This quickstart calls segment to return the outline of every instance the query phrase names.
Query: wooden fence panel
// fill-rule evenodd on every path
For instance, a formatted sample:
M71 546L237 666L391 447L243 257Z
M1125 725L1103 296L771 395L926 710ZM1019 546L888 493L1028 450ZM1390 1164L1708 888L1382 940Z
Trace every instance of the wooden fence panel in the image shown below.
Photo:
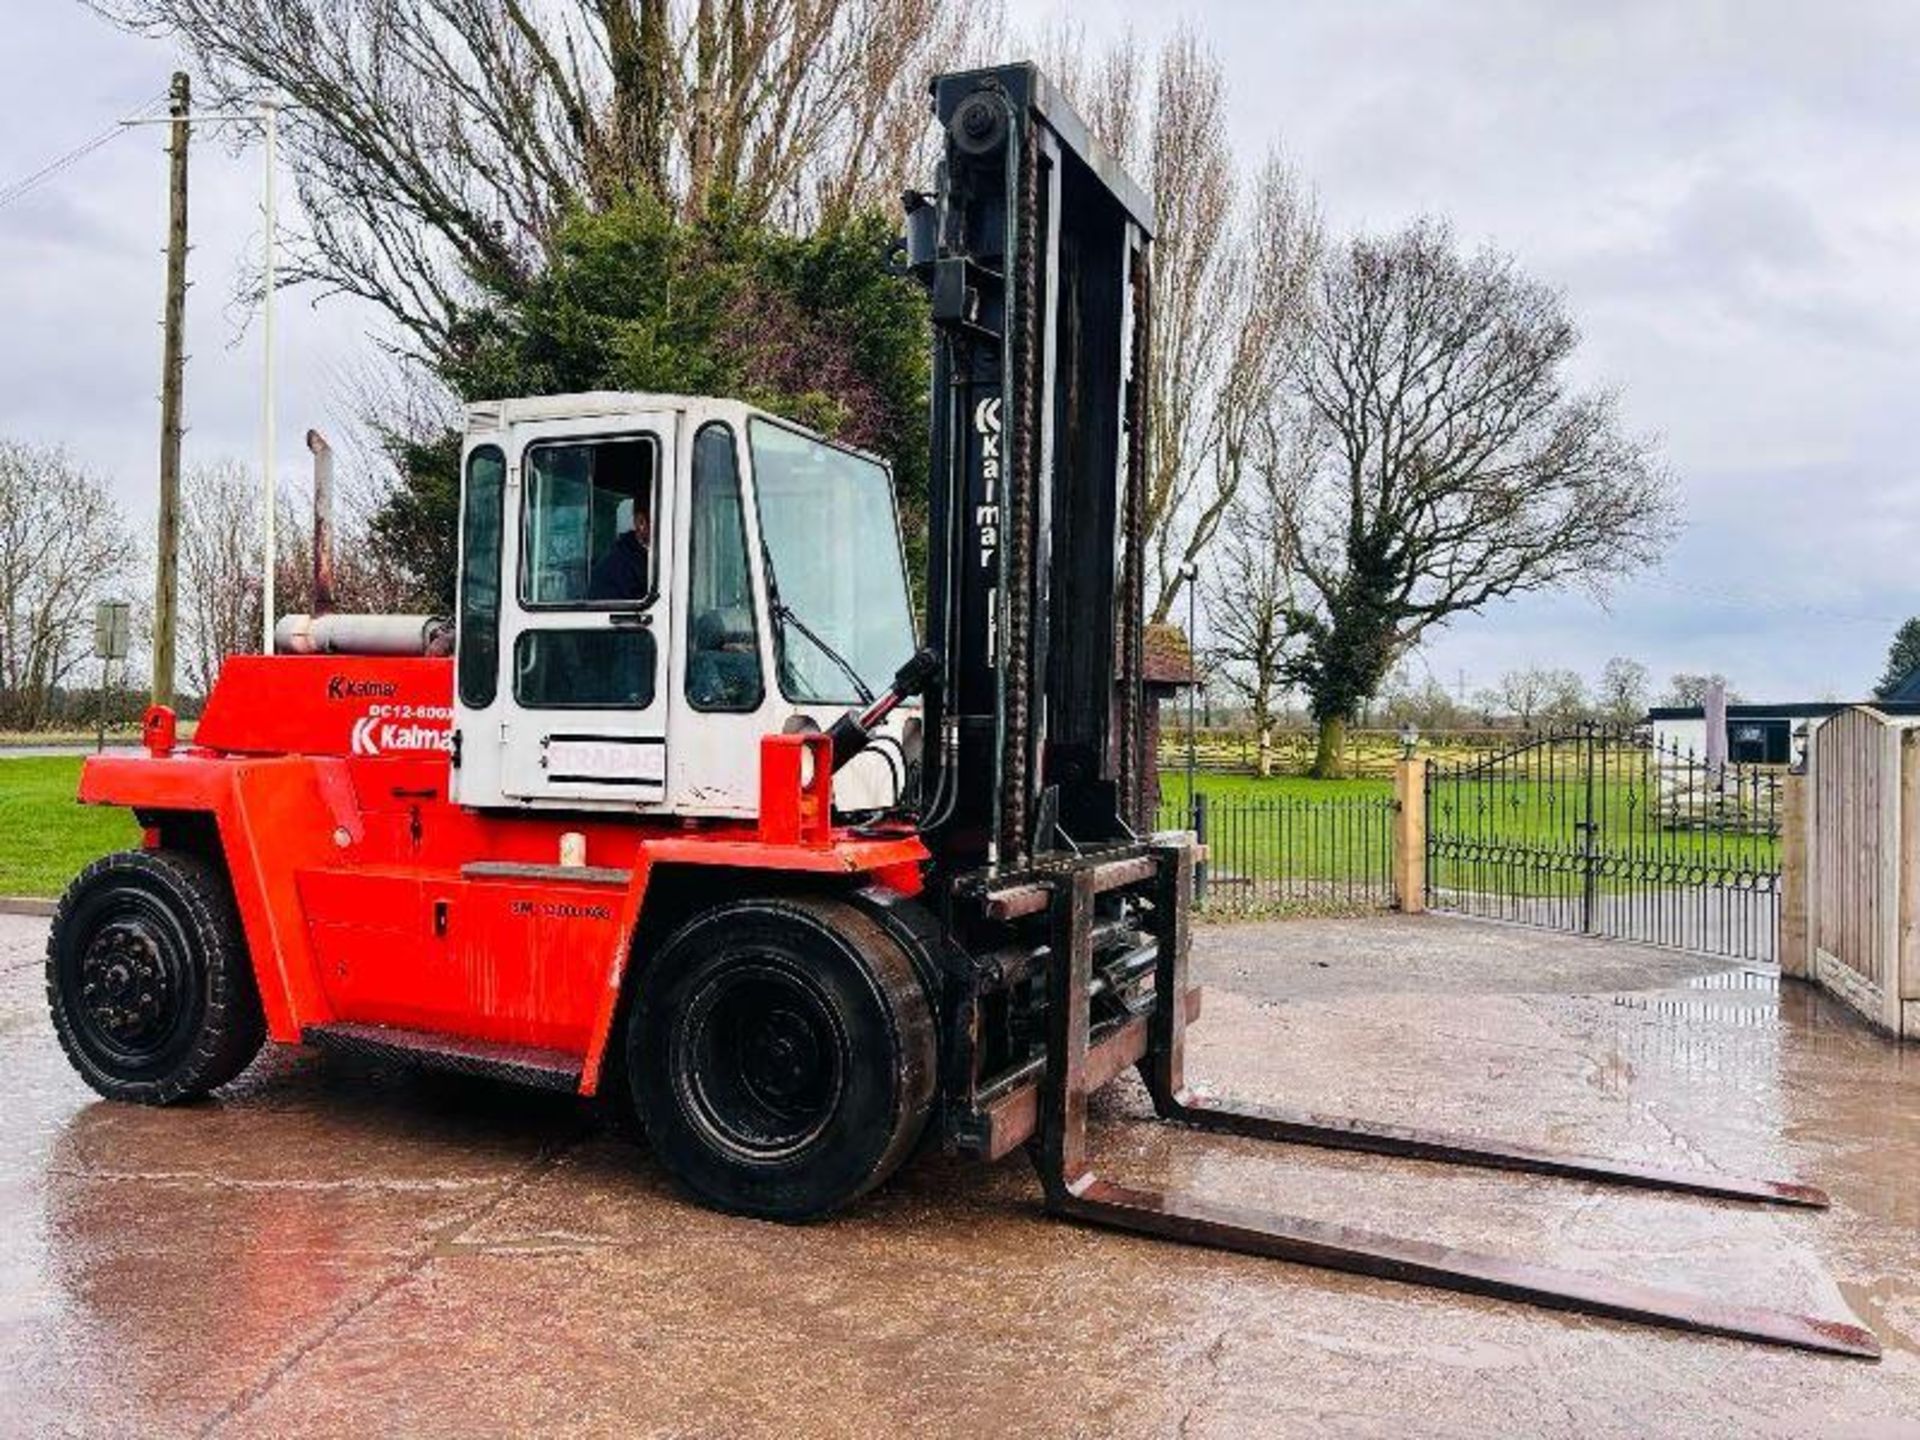
M1897 1033L1903 1030L1903 994L1920 986L1920 968L1913 961L1915 923L1920 921L1920 881L1915 878L1917 827L1920 823L1920 765L1913 746L1914 726L1859 707L1821 722L1808 746L1807 898L1813 977L1875 1022Z

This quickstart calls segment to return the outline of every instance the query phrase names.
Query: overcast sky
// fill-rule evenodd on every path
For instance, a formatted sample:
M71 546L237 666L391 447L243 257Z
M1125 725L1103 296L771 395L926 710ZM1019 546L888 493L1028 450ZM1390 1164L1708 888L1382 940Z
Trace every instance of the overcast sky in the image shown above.
M1422 662L1447 686L1481 687L1517 664L1570 665L1592 675L1610 654L1634 655L1655 671L1721 669L1755 699L1856 698L1876 679L1893 626L1920 608L1920 460L1907 430L1920 384L1920 2L1541 3L1537 0L1383 0L1370 4L1204 0L1151 20L1117 0L1076 0L1071 12L1098 39L1131 21L1150 42L1184 12L1227 60L1234 138L1248 163L1277 141L1316 187L1334 229L1389 229L1424 211L1449 216L1468 243L1493 242L1564 293L1584 332L1582 378L1617 388L1631 424L1660 434L1680 482L1688 528L1660 574L1624 581L1607 611L1584 598L1530 598L1460 622L1428 646ZM63 444L112 481L145 525L152 508L165 204L164 131L156 126L110 143L0 211L0 306L11 341L0 352L0 436ZM72 0L11 0L0 77L16 118L0 128L0 191L163 93L175 58L163 44L120 35ZM237 275L259 246L260 155L206 141L194 153L187 462L258 454L259 337L234 299ZM281 468L304 474L304 428L350 429L356 379L369 365L368 315L294 292L281 299ZM1037 24L1053 6L1013 0L1016 23Z

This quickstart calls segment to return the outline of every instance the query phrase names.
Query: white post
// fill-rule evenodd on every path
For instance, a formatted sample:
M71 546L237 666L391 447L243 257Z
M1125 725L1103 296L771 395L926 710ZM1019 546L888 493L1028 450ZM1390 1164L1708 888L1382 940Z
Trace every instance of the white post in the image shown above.
M276 284L276 208L277 120L275 100L269 96L262 101L265 147L264 210L263 373L263 423L262 446L264 505L263 536L263 654L274 653L277 492L274 477L275 446L274 295Z

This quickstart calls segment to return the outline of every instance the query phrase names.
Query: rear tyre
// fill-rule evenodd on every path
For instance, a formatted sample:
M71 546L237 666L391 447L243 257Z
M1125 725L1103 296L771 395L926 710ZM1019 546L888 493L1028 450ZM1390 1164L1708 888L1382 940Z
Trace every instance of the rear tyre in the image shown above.
M848 1203L887 1179L912 1149L925 1127L935 1091L936 1029L929 999L906 952L878 924L846 904L831 900L767 899L725 905L694 918L669 938L644 975L628 1027L626 1063L636 1110L657 1156L680 1184L703 1203L731 1212L790 1222L820 1216Z
M85 869L69 887L54 916L47 951L47 996L54 1029L72 1065L90 1086L107 1098L160 1105L194 1099L236 1077L256 1055L264 1040L264 1021L253 972L225 877L216 867L197 857L170 851L135 851L107 856Z

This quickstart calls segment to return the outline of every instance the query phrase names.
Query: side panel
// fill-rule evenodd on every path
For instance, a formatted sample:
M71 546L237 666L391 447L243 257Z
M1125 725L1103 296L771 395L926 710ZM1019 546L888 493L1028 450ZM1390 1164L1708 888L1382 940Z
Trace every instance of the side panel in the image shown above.
M610 958L618 952L626 887L551 882L482 882L420 872L372 872L305 871L298 881L329 1011L336 1020L431 1031L576 1053L584 1052Z
M867 839L839 831L817 844L769 844L750 826L714 826L699 830L608 817L480 814L446 802L444 762L435 759L233 758L188 752L166 757L109 757L87 762L80 797L90 803L214 816L273 1039L296 1044L304 1026L337 1021L384 1024L583 1054L582 1093L596 1091L654 867L719 867L842 884L865 876L910 894L928 853L914 835ZM584 836L586 865L571 873L556 863L566 833Z
M235 764L229 802L216 816L272 1039L297 1043L301 1027L333 1018L319 976L296 878L301 869L325 862L339 846L343 834L351 845L363 833L341 762L290 758Z
M230 755L408 757L445 761L452 748L453 673L451 660L434 657L402 658L321 655L231 656L223 665L195 734L195 751L215 751Z

